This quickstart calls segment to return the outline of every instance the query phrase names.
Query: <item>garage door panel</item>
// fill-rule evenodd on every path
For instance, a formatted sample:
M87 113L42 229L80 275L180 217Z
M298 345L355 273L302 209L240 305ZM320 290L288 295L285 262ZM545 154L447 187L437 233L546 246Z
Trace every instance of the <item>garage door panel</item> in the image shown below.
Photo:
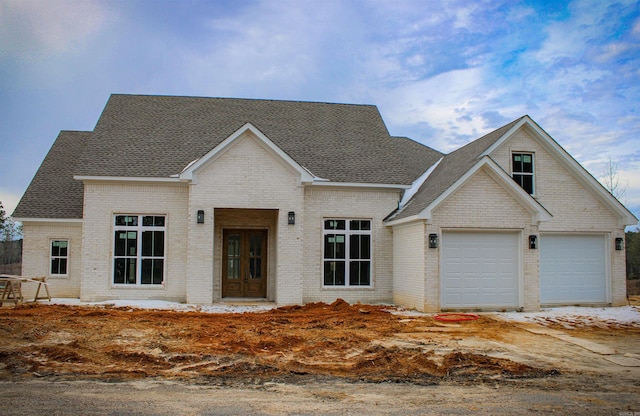
M540 252L540 286L541 304L605 303L607 299L605 244L605 239L603 235L543 235L541 239Z
M517 233L497 233L475 232L461 233L443 233L442 250L442 308L517 307L519 304L519 246Z

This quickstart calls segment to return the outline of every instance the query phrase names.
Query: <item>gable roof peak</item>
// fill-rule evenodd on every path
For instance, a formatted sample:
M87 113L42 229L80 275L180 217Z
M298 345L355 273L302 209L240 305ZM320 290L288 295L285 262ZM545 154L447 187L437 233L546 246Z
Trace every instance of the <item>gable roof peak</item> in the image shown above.
M250 123L297 163L318 177L341 183L382 183L409 185L440 157L439 153L421 144L405 139L392 139L376 105L367 104L344 104L317 102L235 98L216 98L181 96L112 94L96 125L91 142L82 156L76 175L88 177L170 178L180 174L192 161L201 159L244 125Z

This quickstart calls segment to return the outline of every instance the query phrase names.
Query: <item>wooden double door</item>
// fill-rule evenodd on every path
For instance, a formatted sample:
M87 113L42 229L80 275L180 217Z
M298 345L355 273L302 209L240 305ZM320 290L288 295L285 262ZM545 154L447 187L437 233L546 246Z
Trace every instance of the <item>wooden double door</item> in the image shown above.
M222 296L236 298L266 298L267 286L267 249L268 231L263 229L224 229L223 234L223 259L222 282Z

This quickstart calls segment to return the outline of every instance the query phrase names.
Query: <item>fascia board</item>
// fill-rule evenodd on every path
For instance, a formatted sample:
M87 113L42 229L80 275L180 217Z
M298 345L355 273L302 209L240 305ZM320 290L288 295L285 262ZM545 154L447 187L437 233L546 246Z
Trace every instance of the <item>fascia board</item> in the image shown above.
M432 212L451 195L472 177L481 169L486 167L489 174L522 205L532 214L532 224L542 221L548 221L553 217L550 213L521 188L489 157L485 156L456 181L456 182L440 195L422 211L416 217L430 221L432 217Z
M399 204L399 208L402 209L413 197L419 190L431 174L437 167L444 158L445 157L441 157L438 161L426 170L420 177L416 179L403 195L401 200Z
M617 215L621 226L633 225L637 224L638 220L623 204L619 201L588 171L578 162L551 137L534 123L529 127L541 137L545 146L549 149L553 149L554 153L565 167L574 174L583 185L592 190L598 199L606 206L613 210Z
M84 219L76 219L54 218L27 218L13 217L12 219L15 221L25 223L25 222L34 223L82 223Z
M193 181L195 177L197 170L206 165L217 156L226 150L240 137L248 131L252 133L261 140L268 149L283 160L287 164L300 174L300 179L302 183L308 183L313 182L314 176L306 169L300 165L258 129L250 123L246 123L204 156L188 165L179 176L179 179L185 181Z
M521 121L514 126L498 140L484 152L481 156L488 156L499 147L518 130L524 126L530 130L538 140L551 154L556 156L557 160L570 171L575 174L579 181L594 192L597 198L617 214L621 226L633 225L637 224L638 219L622 204L596 179L578 162L534 121L529 116L525 116Z
M148 182L161 183L179 183L181 182L179 178L143 177L128 177L106 176L90 176L74 175L73 179L81 181L95 181L118 182L143 182L150 183Z
M402 190L409 189L412 185L392 184L366 183L338 182L334 182L323 180L319 180L317 179L311 183L312 186L333 187L365 188L368 188Z
M515 125L500 138L497 140L478 157L481 158L485 156L489 156L492 153L498 148L509 138L525 124L531 124L532 120L528 117L530 116L526 116Z
M411 222L420 221L424 221L425 219L426 218L422 218L417 215L412 215L414 216L411 216L399 219L386 221L385 224L387 226L396 226L409 223Z

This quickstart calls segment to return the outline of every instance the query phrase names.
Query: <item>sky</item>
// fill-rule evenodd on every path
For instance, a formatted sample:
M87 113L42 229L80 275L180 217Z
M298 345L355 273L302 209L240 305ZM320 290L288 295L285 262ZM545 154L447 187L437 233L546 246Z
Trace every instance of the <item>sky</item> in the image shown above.
M181 0L0 0L0 200L10 215L61 129L92 131L111 93L278 99L377 105L391 135L408 137L447 153L521 116L528 114L596 178L602 177L610 160L616 165L616 178L627 190L620 200L640 218L640 1L577 0L573 1L533 0Z

